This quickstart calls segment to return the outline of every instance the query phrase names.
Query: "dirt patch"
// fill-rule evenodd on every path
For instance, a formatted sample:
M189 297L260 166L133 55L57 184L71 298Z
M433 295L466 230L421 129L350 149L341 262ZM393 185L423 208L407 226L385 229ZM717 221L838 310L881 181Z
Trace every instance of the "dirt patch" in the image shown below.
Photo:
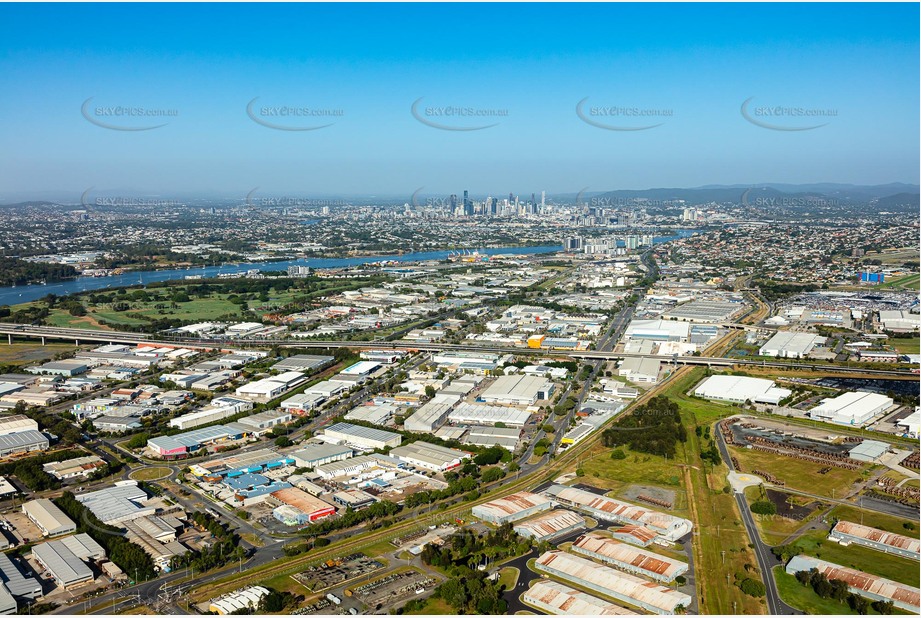
M640 485L630 485L621 492L623 499L632 502L652 506L659 508L666 508L665 504L675 505L676 496L675 491L652 486ZM658 502L653 503L644 498L650 498Z

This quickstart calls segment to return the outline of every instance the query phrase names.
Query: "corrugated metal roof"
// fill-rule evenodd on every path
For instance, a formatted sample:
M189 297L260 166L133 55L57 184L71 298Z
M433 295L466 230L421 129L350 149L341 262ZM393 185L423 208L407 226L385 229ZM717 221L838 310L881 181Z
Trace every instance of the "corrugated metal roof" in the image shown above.
M551 504L551 500L543 495L527 492L521 492L497 499L474 507L474 515L481 513L497 518L506 518L532 508L543 506L549 508Z
M541 514L536 517L519 523L515 525L515 531L524 536L528 535L540 539L553 536L567 530L577 527L585 527L585 521L582 517L571 511L558 509Z
M814 568L825 575L829 580L836 579L845 581L850 587L887 598L897 602L911 606L916 610L921 609L921 591L917 588L896 582L874 575L808 556L799 555L792 558L788 563L786 569L787 573L795 573L799 571L808 571Z
M921 549L921 542L920 540L851 522L842 520L837 523L831 533L845 534L918 554Z
M538 580L531 588L524 593L524 601L554 614L563 615L640 615L635 612L575 589L568 585L553 581Z
M591 532L579 538L573 545L572 550L578 553L586 552L590 557L597 557L603 561L611 560L626 564L643 571L647 571L653 577L663 577L670 581L680 574L686 571L688 567L686 563L636 548L609 538Z
M65 537L60 540L72 553L82 560L96 560L105 558L106 554L102 546L86 533L81 533Z
M79 558L62 541L51 541L33 546L32 551L34 557L64 586L85 581L91 581L94 577L91 569Z
M13 595L32 598L41 595L42 591L42 584L34 577L25 577L22 572L5 553L0 553L0 577L7 588Z
M619 520L635 522L658 530L667 531L685 524L690 531L690 522L681 518L641 507L579 489L562 485L553 485L545 492L562 500L601 512L609 514Z
M45 498L41 498L25 503L22 508L24 512L44 530L49 535L53 535L74 530L77 525L50 500Z
M396 438L401 438L400 434L341 422L333 425L325 429L324 433L328 435L330 432L337 433L347 436L351 436L383 442L387 442Z
M539 570L543 567L549 568L576 583L584 582L607 591L614 596L629 599L631 603L654 608L670 613L679 605L688 606L692 600L690 596L662 585L646 581L634 576L558 550L545 552L537 559L536 565Z

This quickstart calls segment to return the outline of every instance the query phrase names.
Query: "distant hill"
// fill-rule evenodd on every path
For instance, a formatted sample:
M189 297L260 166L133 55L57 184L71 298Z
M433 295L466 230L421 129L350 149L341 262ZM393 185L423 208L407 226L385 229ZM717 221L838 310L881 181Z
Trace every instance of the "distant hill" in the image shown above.
M899 193L897 194L879 198L876 205L879 210L895 210L907 207L915 209L918 209L921 202L921 195L918 193Z

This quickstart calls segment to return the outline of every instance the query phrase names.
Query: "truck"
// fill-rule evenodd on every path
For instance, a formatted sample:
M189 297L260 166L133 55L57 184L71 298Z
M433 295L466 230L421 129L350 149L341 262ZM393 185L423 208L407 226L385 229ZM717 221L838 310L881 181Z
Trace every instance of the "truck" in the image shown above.
M333 603L337 605L341 605L341 599L335 595L331 593L327 593L326 598Z

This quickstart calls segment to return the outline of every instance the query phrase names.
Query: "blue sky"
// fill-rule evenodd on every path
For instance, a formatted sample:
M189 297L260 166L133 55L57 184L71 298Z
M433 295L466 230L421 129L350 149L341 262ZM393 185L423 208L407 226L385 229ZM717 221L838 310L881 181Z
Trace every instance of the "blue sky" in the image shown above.
M162 195L198 193L238 194L259 186L261 194L407 195L423 185L426 192L523 193L771 182L918 183L919 81L918 4L616 4L206 5L190 4L0 5L0 201L24 193L141 190ZM289 126L334 124L315 131L281 131L256 124L246 113L246 105L258 96L255 108L284 106L341 111L341 117L263 119ZM164 119L105 117L95 110L117 106L177 110L178 115ZM426 109L451 106L507 114L489 119L427 116ZM834 112L820 120L784 114L769 118L758 114L776 106ZM476 131L446 131L419 122L409 110L420 97L419 116L446 126L498 125ZM637 108L657 111L651 117L598 116L599 107ZM827 123L806 131L771 130L747 121L739 109L752 96L748 115L786 129ZM120 131L96 126L80 113L89 98L89 117L122 128L168 124L148 131ZM660 124L645 131L608 130L587 124L575 112L585 98L582 114L610 127L629 128Z

